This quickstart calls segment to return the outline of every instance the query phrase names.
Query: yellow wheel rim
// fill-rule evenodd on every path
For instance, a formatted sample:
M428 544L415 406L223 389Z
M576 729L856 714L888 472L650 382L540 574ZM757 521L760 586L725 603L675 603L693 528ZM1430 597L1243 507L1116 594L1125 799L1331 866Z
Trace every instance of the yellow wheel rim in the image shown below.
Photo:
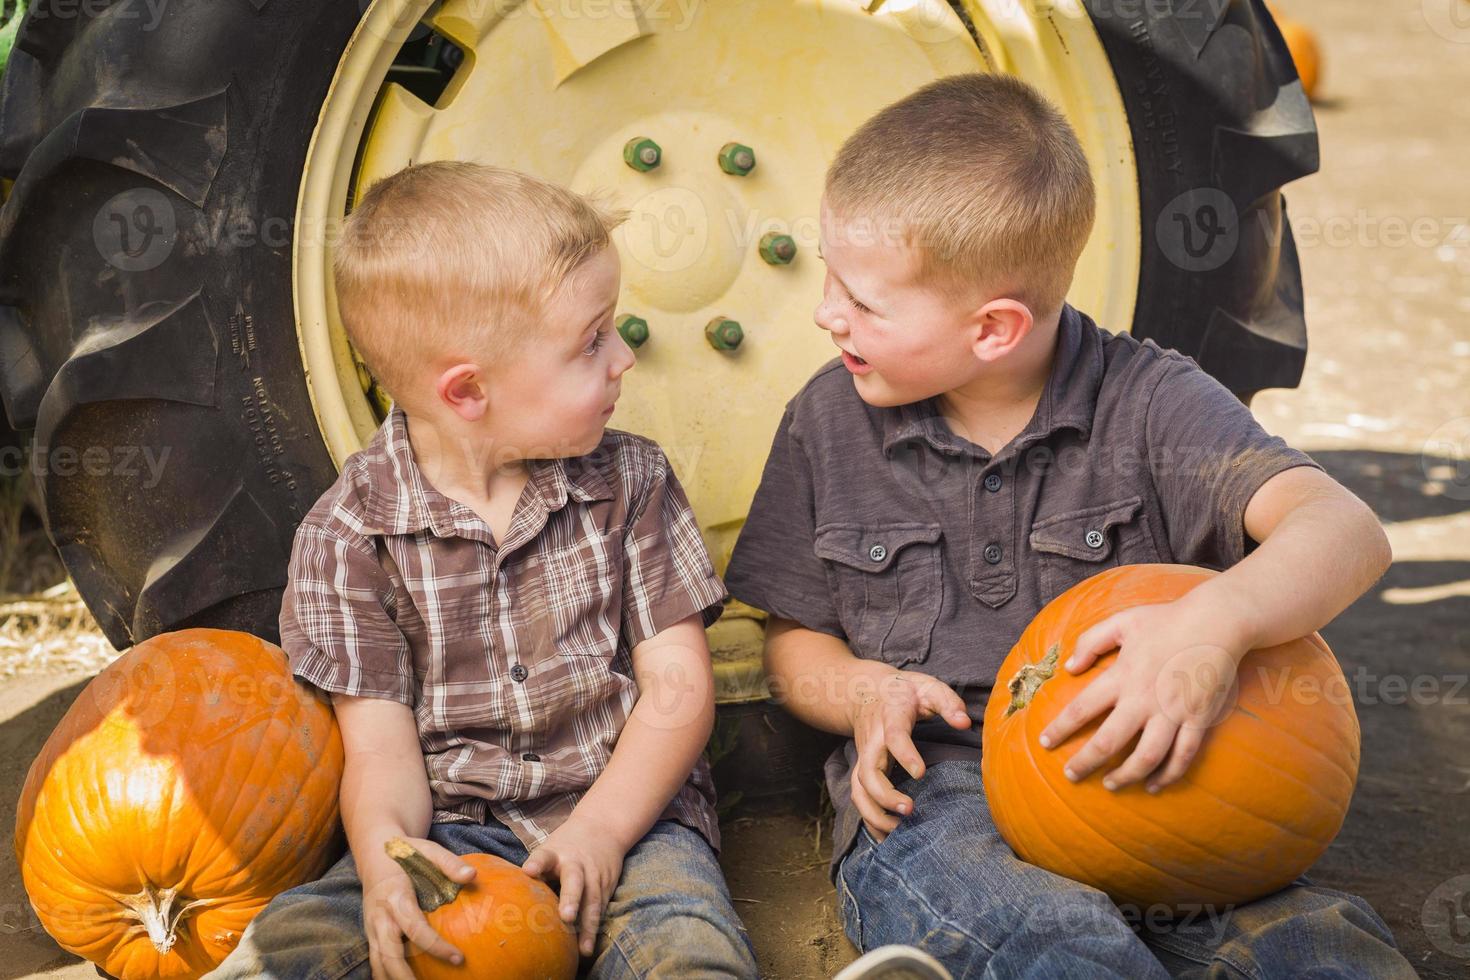
M525 170L585 192L604 192L633 213L616 235L625 273L619 311L647 320L649 332L611 424L658 440L684 483L721 571L757 485L771 435L786 401L833 350L810 318L821 292L822 268L815 256L817 209L825 167L847 135L876 110L937 77L971 70L1021 75L1059 105L1076 128L1098 183L1098 217L1069 298L1107 327L1123 330L1133 317L1141 245L1136 168L1122 99L1091 19L1076 0L1041 5L1001 0L732 0L446 0L373 0L339 63L306 158L296 224L293 283L301 349L317 422L338 466L370 439L387 408L351 350L337 316L330 278L330 247L345 207L375 180L415 161L469 158ZM463 59L432 106L386 76L407 38L433 29L463 51ZM715 316L738 320L745 338L735 351L714 349L704 327ZM623 147L638 136L655 140L663 151L658 166L642 172L624 161ZM728 173L717 164L721 148L734 141L753 149L757 165L744 177ZM799 249L789 265L763 260L758 244L768 231L789 234Z

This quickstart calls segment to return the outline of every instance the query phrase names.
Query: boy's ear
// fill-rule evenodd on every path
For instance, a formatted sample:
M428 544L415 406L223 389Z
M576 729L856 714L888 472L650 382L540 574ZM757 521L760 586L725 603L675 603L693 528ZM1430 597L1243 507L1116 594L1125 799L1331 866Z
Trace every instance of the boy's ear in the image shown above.
M976 357L985 361L992 361L1007 354L1028 336L1034 324L1034 319L1028 306L1017 300L1002 297L990 300L973 311L967 322L967 329L972 341L972 349Z
M467 421L475 421L482 417L488 409L488 394L485 389L485 374L478 364L467 362L450 367L440 375L436 388L442 402Z

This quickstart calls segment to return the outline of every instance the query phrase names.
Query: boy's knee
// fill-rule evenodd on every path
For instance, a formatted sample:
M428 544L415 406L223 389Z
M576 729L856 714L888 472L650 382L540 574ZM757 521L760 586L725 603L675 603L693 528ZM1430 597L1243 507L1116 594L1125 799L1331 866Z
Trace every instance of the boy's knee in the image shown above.
M737 921L699 911L675 911L650 924L619 923L609 929L605 950L590 974L592 980L623 980L628 977L643 980L681 980L688 977L755 978L759 976L753 947L744 927Z
M251 920L233 951L207 976L211 980L245 980L251 978L310 980L355 976L354 970L368 962L368 945L362 924L361 887L353 871L340 862L324 877L278 894Z

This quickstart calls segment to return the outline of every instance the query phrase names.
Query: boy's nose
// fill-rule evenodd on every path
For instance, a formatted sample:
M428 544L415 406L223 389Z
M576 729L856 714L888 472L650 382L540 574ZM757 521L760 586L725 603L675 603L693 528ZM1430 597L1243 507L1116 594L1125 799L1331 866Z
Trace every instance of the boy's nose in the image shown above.
M832 332L840 332L845 328L845 324L837 317L833 316L827 302L823 301L814 310L814 323L820 328Z
M612 334L616 339L617 348L613 360L612 372L614 377L619 377L631 368L636 365L636 355L618 331L614 330Z

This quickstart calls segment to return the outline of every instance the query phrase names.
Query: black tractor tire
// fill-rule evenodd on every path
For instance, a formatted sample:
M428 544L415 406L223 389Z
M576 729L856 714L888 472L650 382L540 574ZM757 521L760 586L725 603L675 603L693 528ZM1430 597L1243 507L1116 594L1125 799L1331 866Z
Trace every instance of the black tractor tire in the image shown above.
M156 24L137 0L82 4L36 0L21 27L0 91L0 174L15 181L0 213L0 393L13 426L34 431L32 459L49 532L78 588L107 637L119 650L161 632L199 626L241 629L278 643L278 614L294 529L337 473L313 414L296 333L290 267L294 215L306 149L338 60L362 14L356 3L291 0L170 0Z
M305 153L335 69L365 5L297 0L170 0L157 20L140 0L35 0L23 24L0 89L0 175L15 181L0 211L0 394L13 427L33 432L33 460L47 527L76 585L110 641L120 649L162 632L198 626L241 629L278 643L279 606L294 529L337 473L314 417L298 343L290 279L293 224ZM1189 23L1159 13L1160 4L1140 4L1136 23L1093 11L1126 103L1138 161L1144 237L1135 332L1189 353L1238 392L1298 383L1305 347L1299 276L1279 185L1316 168L1316 134L1282 39L1258 1L1221 0L1218 12ZM1220 193L1234 208L1239 230L1225 260L1207 268L1154 231L1185 194L1184 219L1214 233L1224 216Z
M1201 367L1246 401L1260 389L1298 386L1304 368L1307 342L1300 270L1281 185L1319 169L1319 147L1313 113L1283 38L1260 0L1171 0L1167 3L1120 0L1084 0L1111 64L1126 107L1139 176L1141 263L1132 333L1195 357Z

